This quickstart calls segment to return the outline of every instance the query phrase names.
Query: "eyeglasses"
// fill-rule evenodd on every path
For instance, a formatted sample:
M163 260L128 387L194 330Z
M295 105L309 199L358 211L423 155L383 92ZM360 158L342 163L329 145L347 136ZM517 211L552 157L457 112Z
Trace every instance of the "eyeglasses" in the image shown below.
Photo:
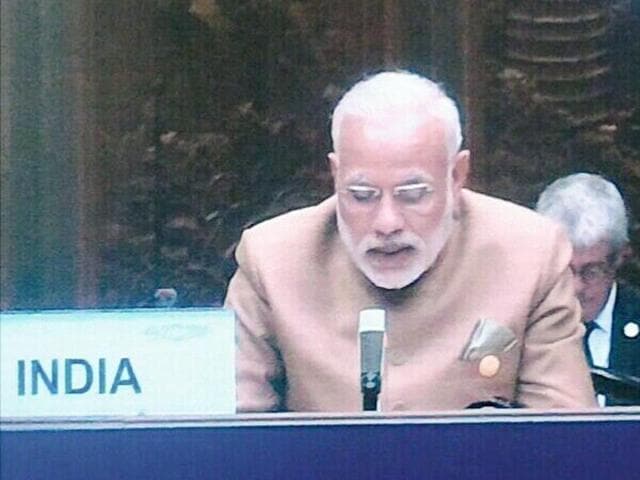
M574 276L580 277L583 283L587 284L587 285L596 283L610 276L613 271L613 267L607 262L595 262L593 263L589 263L576 270L572 265L570 268Z
M420 204L429 198L434 191L433 187L426 183L417 183L413 184L401 185L393 188L392 193L393 197L406 205L415 205ZM383 192L382 188L364 185L348 185L342 192L348 199L356 204L370 206L376 203L381 199Z

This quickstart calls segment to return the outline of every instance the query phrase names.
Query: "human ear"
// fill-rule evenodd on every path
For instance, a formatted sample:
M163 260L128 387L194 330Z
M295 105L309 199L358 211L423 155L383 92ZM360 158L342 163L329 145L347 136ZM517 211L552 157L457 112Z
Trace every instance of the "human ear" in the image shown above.
M451 173L452 185L452 189L456 197L466 183L470 167L470 154L469 150L463 150L458 152L453 160L454 164Z
M334 181L334 185L337 181L337 175L339 164L339 159L338 155L334 152L332 152L328 154L328 161L329 159L331 173Z
M626 243L626 245L622 247L616 255L614 260L612 264L615 270L619 269L633 257L633 251L630 245Z

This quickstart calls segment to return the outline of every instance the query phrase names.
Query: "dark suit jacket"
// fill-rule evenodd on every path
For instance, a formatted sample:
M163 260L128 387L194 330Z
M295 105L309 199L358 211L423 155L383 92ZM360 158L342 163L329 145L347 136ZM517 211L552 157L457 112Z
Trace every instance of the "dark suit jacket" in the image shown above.
M624 328L630 321L640 325L640 292L631 286L618 283L617 297L614 306L611 345L609 361L609 368L617 373L636 377L640 377L640 335L633 338L627 337L624 333ZM629 403L611 398L608 398L607 405L624 405Z

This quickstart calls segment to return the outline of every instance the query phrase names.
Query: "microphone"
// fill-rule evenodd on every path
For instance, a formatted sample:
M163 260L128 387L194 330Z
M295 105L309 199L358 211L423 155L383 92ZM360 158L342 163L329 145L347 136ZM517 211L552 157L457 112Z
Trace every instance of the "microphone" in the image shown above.
M640 405L640 377L623 374L612 369L607 369L593 366L590 370L592 380L596 393L607 396L607 405L612 401L611 405L619 406L626 405Z
M381 390L381 370L383 343L385 328L385 318L386 314L384 310L379 308L370 308L361 311L359 315L359 331L360 347L361 369L361 389L363 396L363 411L373 411L377 410L377 397Z
M162 307L169 308L173 307L176 302L178 294L176 290L172 288L159 288L154 293L154 306L158 307Z
M145 300L138 303L135 307L154 308L172 308L176 303L178 295L177 291L173 288L160 288L155 291L151 297Z

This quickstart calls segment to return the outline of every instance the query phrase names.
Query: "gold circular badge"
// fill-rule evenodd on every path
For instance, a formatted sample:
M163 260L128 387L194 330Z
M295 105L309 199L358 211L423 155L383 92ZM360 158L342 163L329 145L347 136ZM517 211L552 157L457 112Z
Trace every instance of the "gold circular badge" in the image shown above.
M500 368L500 361L498 357L494 355L487 355L480 360L478 369L481 376L488 378L495 376L498 372Z

